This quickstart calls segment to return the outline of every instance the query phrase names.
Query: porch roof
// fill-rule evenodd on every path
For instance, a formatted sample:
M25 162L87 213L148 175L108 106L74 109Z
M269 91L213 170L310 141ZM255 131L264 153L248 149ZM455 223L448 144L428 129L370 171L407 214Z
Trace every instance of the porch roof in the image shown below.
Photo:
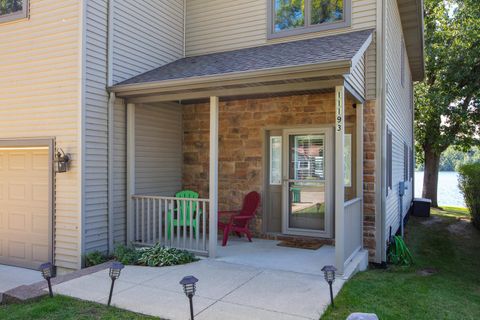
M363 55L371 42L373 30L364 30L354 32L284 43L279 43L218 53L183 58L124 81L110 88L110 92L114 92L120 97L129 98L155 94L177 94L195 91L194 97L201 96L198 91L215 88L219 89L238 88L242 85L246 85L251 88L256 85L275 84L284 84L289 82L329 80L340 79L346 74L350 73L351 69ZM311 88L316 85L311 83Z

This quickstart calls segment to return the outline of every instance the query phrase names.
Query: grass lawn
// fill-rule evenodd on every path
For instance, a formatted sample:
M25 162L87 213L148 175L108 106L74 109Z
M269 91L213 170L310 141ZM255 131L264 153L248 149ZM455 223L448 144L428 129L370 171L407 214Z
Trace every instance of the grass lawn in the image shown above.
M431 219L412 217L406 227L406 241L415 259L415 264L410 267L401 267L389 266L387 270L372 269L354 276L343 288L335 300L336 310L329 307L321 319L345 319L351 312L367 312L376 313L380 319L480 319L480 232L472 227L466 209L447 207L445 211L433 210ZM437 273L427 276L419 274L418 270L432 268Z
M12 304L0 306L0 319L5 320L22 320L26 319L33 320L47 320L91 319L120 320L124 319L135 320L160 319L153 317L147 316L91 302L83 301L63 296L56 296L53 298L43 298L37 301L21 304Z

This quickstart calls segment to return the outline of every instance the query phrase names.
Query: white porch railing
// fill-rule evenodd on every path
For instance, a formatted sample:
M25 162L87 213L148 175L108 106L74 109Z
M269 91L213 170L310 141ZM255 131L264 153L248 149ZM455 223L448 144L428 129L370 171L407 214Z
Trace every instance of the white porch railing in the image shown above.
M142 195L132 195L133 205L133 211L134 245L150 246L159 243L166 246L190 251L194 253L204 255L208 254L207 223L209 209L209 199L197 199Z
M344 258L345 256L344 269L359 250L361 250L363 246L363 227L362 208L363 202L361 198L356 198L349 201L345 202L344 207L344 217L345 215L344 224Z

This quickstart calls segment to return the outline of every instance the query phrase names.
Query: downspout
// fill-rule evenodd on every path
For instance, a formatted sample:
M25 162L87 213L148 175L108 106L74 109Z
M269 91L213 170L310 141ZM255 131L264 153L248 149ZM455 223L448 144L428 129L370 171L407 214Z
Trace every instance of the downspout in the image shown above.
M186 17L187 11L187 0L184 0L183 3L183 40L183 56L185 59L186 55L186 21L187 15Z
M403 239L404 233L403 212L403 198L406 188L406 183L405 181L401 181L399 184L399 222L400 234Z
M415 117L415 113L414 92L414 85L412 80L411 83L411 103L412 129L412 152L410 161L412 161L411 168L412 184L411 182L412 194L412 200L411 207L413 204L413 200L415 197L415 163L416 165L415 156L416 152L415 151L415 136L414 129L415 123L414 125Z
M115 93L110 92L108 99L108 155L108 200L107 218L108 222L108 252L111 254L114 250L114 234L113 227L114 229L113 208L114 208L113 199L114 194L113 189L114 188L113 181L113 169L114 149L113 145L114 141L114 115ZM113 69L113 58L112 60L113 52L113 18L114 0L108 0L107 7L107 20L108 18L107 34L107 88L113 86L113 77L112 73Z

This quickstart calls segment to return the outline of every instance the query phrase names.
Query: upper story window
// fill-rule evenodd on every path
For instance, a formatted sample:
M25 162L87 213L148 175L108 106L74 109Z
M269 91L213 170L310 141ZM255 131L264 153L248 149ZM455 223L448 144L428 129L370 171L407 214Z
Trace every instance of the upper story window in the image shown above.
M5 22L26 18L28 14L28 10L29 0L0 0L0 23Z
M331 29L343 27L350 25L350 0L269 0L269 37L277 37Z

